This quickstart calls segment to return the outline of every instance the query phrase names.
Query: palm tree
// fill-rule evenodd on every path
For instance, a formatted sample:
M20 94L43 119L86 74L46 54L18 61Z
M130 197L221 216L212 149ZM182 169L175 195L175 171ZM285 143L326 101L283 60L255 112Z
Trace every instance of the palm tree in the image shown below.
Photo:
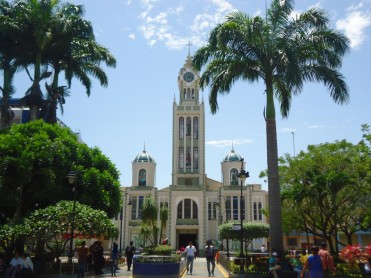
M142 216L143 223L145 226L148 222L148 226L151 228L153 240L150 241L155 245L157 245L157 235L158 231L157 222L157 218L158 210L157 205L155 200L152 196L144 198Z
M160 210L160 220L161 224L160 225L159 244L163 243L162 242L161 240L162 240L163 229L167 226L166 225L168 219L169 211L167 207L162 207Z
M251 17L241 12L233 12L227 15L225 22L218 25L210 33L207 44L197 51L193 59L194 66L198 70L206 66L199 83L204 90L209 84L211 88L209 99L212 113L216 113L218 106L217 98L219 94L229 93L234 82L238 80L253 82L263 79L265 85L266 105L264 114L266 123L269 203L270 231L271 247L282 254L283 250L280 189L278 167L278 158L274 96L279 101L282 117L287 118L290 109L292 96L301 93L304 81L312 81L321 82L330 90L330 95L336 103L342 104L347 102L349 97L348 89L343 77L338 70L341 66L342 58L349 50L349 42L347 38L329 27L329 20L324 10L313 8L294 18L290 18L294 5L294 0L273 0L271 6L267 9L265 19L259 16Z
M13 5L5 0L0 0L0 5L0 69L3 73L3 86L0 86L0 90L2 93L1 116L0 127L1 130L9 128L10 126L13 115L9 105L9 98L14 93L13 80L15 73L19 66L17 62L17 51L19 48L16 42L22 34L19 27L16 23L15 18L16 13Z
M105 48L97 43L94 36L93 29L90 22L81 18L83 11L81 6L70 4L65 4L57 11L56 16L58 20L53 28L54 35L51 41L51 47L46 50L46 58L53 69L53 80L51 86L47 86L48 98L48 108L45 117L45 122L56 123L57 119L56 115L57 101L61 106L62 112L66 94L68 93L67 88L71 87L72 78L78 78L86 89L87 96L90 96L91 84L90 75L97 78L102 86L108 86L108 78L100 65L103 61L108 67L115 67L116 61L110 52ZM63 71L65 72L65 76L68 86L59 86L59 74Z
M32 85L27 91L24 100L30 109L30 120L35 120L37 117L37 113L44 102L43 94L40 87L40 83L43 79L48 78L51 74L47 67L47 63L45 59L45 52L50 46L53 36L52 28L58 20L55 16L55 14L59 4L59 0L21 0L16 2L16 6L19 11L17 21L24 26L27 26L22 41L23 45L26 45L27 47L22 58L23 63L29 76L32 81ZM29 73L28 66L33 66L34 71L33 76Z

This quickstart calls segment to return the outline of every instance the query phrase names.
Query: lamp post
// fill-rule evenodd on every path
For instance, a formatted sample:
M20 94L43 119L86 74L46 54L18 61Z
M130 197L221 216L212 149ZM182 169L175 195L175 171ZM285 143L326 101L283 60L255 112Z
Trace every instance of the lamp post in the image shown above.
M72 186L73 195L73 199L72 218L71 224L70 239L70 248L68 256L70 262L72 259L74 255L74 253L72 249L73 247L74 229L74 225L76 205L76 187L75 182L78 178L75 172L74 171L70 171L67 176L68 181L73 187Z
M243 210L242 206L243 194L243 186L245 181L248 176L249 178L249 172L248 172L243 169L244 167L244 159L241 159L241 169L239 174L238 175L239 179L240 178L241 191L240 200L240 226L241 224L240 231L241 235L240 242L240 253L239 257L242 258L244 258L243 246L243 216L242 218ZM240 267L240 270L242 274L244 271L244 261L242 260Z
M123 214L123 208L121 205L120 212L120 229L119 244L120 244L119 249L119 253L123 252L122 251L122 230Z

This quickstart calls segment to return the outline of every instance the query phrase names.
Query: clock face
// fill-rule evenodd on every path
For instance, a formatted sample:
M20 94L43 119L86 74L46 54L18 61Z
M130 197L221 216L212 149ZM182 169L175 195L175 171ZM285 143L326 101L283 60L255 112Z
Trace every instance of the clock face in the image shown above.
M194 79L194 74L191 72L186 72L183 76L184 81L188 82L192 82Z

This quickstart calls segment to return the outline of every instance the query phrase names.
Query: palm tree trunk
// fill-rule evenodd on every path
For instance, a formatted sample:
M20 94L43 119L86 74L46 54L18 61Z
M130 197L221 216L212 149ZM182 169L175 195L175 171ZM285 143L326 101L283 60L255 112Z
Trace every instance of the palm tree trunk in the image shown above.
M278 165L277 135L276 134L276 123L275 119L271 120L267 119L266 122L267 144L268 177L268 190L270 229L271 249L277 252L281 255L283 255L283 241L282 222L281 201L280 186L279 182Z

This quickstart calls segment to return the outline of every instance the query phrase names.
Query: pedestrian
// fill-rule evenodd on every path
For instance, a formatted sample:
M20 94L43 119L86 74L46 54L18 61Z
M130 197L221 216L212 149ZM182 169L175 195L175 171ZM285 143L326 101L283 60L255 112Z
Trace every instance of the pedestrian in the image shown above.
M34 269L34 266L32 261L28 253L24 253L22 256L22 264L21 269L22 277L31 277Z
M297 250L295 255L290 255L290 258L289 263L293 268L294 271L297 272L297 278L300 278L300 275L302 270L302 266L300 260L300 252L298 251Z
M86 245L86 241L82 241L80 246L77 248L78 266L78 270L77 277L80 278L84 278L85 273L87 265L87 261L90 250L89 249Z
M130 271L132 263L135 250L135 247L133 245L133 241L131 241L130 244L130 246L127 246L125 250L125 255L127 262L127 271Z
M219 264L220 260L220 252L218 249L216 250L215 259L217 264Z
M260 249L261 251L261 253L265 253L265 245L263 244Z
M189 271L191 276L192 275L193 267L193 262L195 258L196 260L196 255L197 251L195 245L194 247L192 241L189 241L189 245L185 248L185 255L187 262L186 261L187 271L187 275Z
M0 277L3 278L5 277L6 267L5 261L0 257Z
M119 254L118 245L115 241L112 246L111 255L111 277L112 277L116 276L117 262L118 264Z
M105 261L103 255L104 251L102 246L102 242L98 240L99 241L94 242L92 250L93 263L94 267L95 275L99 275L103 274L102 267L103 269L104 261Z
M318 253L322 260L324 264L323 273L323 277L325 278L329 278L331 274L332 271L334 271L334 268L333 259L328 250L327 251L327 247L326 243L322 243L321 246L321 247Z
M304 275L307 269L309 270L309 277L312 278L323 278L323 275L324 263L318 253L319 253L319 248L316 246L312 246L311 251L312 251L312 255L308 257L304 265L303 269L301 273L301 277L304 277Z
M269 270L272 274L275 277L273 278L278 278L277 271L278 270L282 268L280 267L282 266L278 265L277 258L277 252L273 252L270 258L269 259Z
M214 277L215 261L215 250L213 245L211 245L211 240L208 240L205 249L205 253L207 265L207 268L209 276L213 275ZM210 268L210 263L212 266L211 271Z
M22 258L21 258L19 253L17 251L14 256L10 262L9 268L6 271L6 277L9 278L13 278L20 272L23 262Z

